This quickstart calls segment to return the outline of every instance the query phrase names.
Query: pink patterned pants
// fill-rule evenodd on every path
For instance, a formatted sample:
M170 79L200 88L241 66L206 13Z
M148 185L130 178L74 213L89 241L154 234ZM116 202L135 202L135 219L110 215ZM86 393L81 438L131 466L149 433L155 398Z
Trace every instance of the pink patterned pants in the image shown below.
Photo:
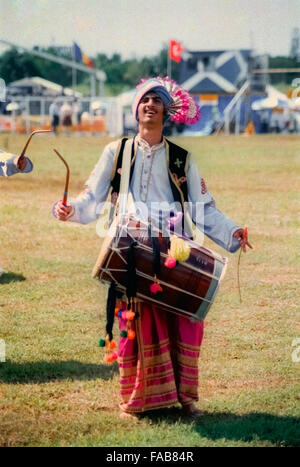
M133 322L137 337L133 340L121 337L118 350L118 360L120 375L121 397L120 408L126 412L133 413L173 406L179 402L183 405L188 405L198 400L198 361L203 334L203 322L191 322L189 318L162 310L157 307L138 302L137 306L140 317ZM119 326L120 330L126 329L126 321L119 317Z

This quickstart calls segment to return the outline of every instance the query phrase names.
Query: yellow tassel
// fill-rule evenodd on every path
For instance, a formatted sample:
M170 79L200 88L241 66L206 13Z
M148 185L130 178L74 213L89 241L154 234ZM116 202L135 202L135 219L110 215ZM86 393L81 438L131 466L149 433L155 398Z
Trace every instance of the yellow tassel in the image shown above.
M169 255L176 259L178 262L182 262L187 260L189 258L190 252L190 248L185 240L182 239L175 236L171 236L171 243L169 253Z

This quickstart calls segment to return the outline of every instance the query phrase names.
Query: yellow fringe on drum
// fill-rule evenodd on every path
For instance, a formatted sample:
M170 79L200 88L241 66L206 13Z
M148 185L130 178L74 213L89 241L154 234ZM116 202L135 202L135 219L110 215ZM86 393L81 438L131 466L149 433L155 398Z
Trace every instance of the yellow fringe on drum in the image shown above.
M182 239L172 235L171 239L171 243L169 253L169 255L176 259L178 262L182 262L187 260L189 258L190 252L190 248L187 243L187 242Z

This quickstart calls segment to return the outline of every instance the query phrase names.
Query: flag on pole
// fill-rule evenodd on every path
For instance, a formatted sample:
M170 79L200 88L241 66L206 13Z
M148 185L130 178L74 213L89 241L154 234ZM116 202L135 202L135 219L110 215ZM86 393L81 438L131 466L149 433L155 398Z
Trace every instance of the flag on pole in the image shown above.
M87 66L92 68L94 67L94 63L92 61L81 49L78 45L78 44L74 42L73 45L73 52L74 60L77 62L81 62L85 64Z
M170 40L169 45L169 57L170 59L176 61L178 64L181 60L181 53L184 49L180 43L174 40Z

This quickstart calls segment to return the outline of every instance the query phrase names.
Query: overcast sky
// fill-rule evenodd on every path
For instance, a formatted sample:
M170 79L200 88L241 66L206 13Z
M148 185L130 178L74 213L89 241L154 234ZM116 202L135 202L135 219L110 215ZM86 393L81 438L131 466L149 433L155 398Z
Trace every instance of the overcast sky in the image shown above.
M115 52L120 53L123 58L152 56L159 52L171 39L179 40L187 50L201 50L244 48L254 47L257 52L275 55L289 55L292 28L300 26L300 0L0 0L0 38L27 47L38 45L46 46L52 44L70 46L75 40L87 55L93 56L99 52L110 55ZM5 49L0 45L0 53Z

